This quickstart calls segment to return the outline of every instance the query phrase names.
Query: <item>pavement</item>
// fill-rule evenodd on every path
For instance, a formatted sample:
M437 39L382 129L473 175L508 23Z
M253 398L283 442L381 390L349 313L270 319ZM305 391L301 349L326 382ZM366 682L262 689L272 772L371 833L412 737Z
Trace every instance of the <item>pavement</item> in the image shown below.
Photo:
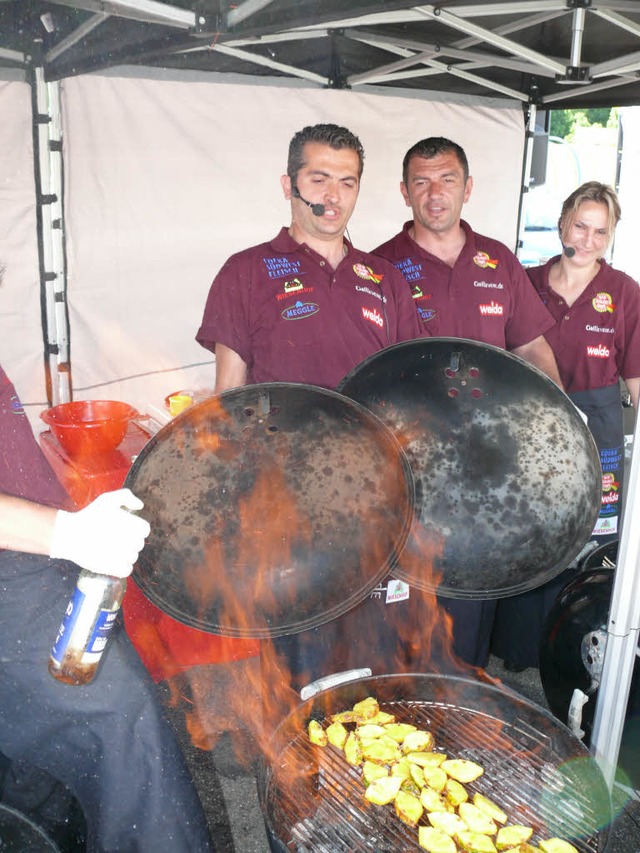
M259 662L255 658L211 667L196 667L186 673L182 690L169 690L165 683L160 685L170 718L182 747L205 810L218 853L271 853L258 800L257 776L261 760L261 751L244 725L239 723L230 700L231 690L259 683ZM613 793L615 819L610 832L607 853L640 853L640 797L637 792L616 786ZM502 662L492 657L487 668L488 673L539 706L548 708L537 669L531 668L519 673L505 672ZM193 696L198 698L199 713L194 735L200 746L193 746L194 732L193 717L187 725L183 708L193 709Z

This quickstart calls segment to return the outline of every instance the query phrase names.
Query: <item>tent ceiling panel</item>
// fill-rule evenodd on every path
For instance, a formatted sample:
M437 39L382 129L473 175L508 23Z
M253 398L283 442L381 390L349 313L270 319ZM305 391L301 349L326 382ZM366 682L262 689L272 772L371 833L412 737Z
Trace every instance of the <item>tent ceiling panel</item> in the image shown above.
M0 0L0 67L44 66L46 78L52 80L120 65L166 67L253 76L277 76L306 79L318 85L341 88L368 85L460 94L512 98L550 108L640 104L640 3L634 0L444 0L439 3L417 3L404 0L275 0L170 0Z

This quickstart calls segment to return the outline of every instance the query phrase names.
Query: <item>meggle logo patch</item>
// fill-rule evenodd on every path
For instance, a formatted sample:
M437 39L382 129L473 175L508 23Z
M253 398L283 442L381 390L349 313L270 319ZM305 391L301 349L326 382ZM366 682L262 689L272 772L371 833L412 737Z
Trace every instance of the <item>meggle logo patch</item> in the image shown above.
M294 306L285 309L281 314L282 318L286 320L295 320L308 317L318 312L319 306L314 303L304 303L300 301L297 301Z

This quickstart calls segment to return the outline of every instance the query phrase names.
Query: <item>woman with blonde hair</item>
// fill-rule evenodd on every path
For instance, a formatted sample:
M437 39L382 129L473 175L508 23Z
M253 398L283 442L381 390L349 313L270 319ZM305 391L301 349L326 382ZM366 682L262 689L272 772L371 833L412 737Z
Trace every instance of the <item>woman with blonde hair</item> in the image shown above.
M564 200L558 224L563 253L541 266L527 270L533 285L556 322L544 335L554 353L564 388L574 403L585 415L599 452L602 470L602 497L600 511L592 536L593 541L603 544L619 537L624 469L624 437L620 380L624 380L636 413L640 386L640 287L631 277L609 265L604 258L622 214L618 198L611 186L591 180L581 185ZM538 641L544 618L556 595L567 580L566 574L538 590L500 602L494 628L492 651L504 659L507 668L517 671L538 664ZM528 631L521 631L523 615L527 619Z

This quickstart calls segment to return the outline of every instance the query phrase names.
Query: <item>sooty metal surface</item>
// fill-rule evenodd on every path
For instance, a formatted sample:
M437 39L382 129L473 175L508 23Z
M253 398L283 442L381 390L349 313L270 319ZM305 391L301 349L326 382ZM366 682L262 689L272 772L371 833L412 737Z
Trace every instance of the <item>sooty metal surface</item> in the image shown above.
M153 604L185 624L223 635L256 638L294 633L336 618L362 600L389 570L406 541L413 513L413 483L407 460L389 429L361 405L337 393L310 386L276 383L234 389L190 408L161 430L139 454L125 482L143 501L152 529L133 576Z
M359 365L343 381L338 390L362 403L381 418L398 437L412 468L416 489L416 519L396 574L414 585L453 598L491 598L512 595L537 587L556 576L576 557L590 536L601 502L601 473L598 453L591 434L571 401L550 379L514 355L488 345L459 339L435 338L412 341L387 348ZM429 571L432 556L435 575Z
M612 813L608 790L597 764L583 745L549 713L518 696L487 684L460 678L414 675L362 679L323 693L301 706L280 725L274 738L278 751L261 784L262 803L272 844L277 851L301 853L401 853L420 850L417 830L401 823L392 806L372 806L363 797L365 788L358 770L348 766L341 751L329 746L316 748L309 742L306 727L310 718L328 722L327 715L347 709L367 696L376 696L382 709L395 714L398 720L433 732L436 750L454 758L466 758L481 764L486 772L476 781L465 786L471 797L477 790L497 803L508 815L508 823L534 827L533 843L544 838L559 837L571 842L582 853L596 853L605 850ZM419 824L430 825L424 816Z

